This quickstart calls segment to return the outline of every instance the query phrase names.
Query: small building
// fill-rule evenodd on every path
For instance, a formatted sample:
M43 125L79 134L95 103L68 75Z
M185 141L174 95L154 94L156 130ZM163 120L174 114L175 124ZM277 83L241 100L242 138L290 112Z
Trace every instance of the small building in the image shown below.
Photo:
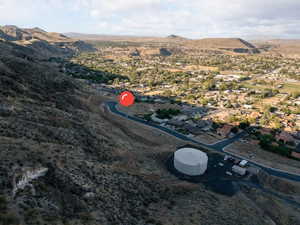
M242 106L246 109L253 109L253 107L254 106L245 104Z
M174 119L169 120L167 123L170 125L175 126L179 126L177 127L182 126L184 125L184 122L182 121L177 120L173 118Z
M207 154L197 149L193 148L181 148L174 153L174 168L178 171L186 175L193 176L198 176L204 174L207 169L208 159L208 158Z
M202 129L191 125L190 124L186 124L182 127L185 129L189 132L194 135L199 135L203 133Z
M223 137L224 138L228 137L230 134L233 127L234 126L228 125L224 125L223 127L218 129L217 132L217 134Z
M152 121L156 122L161 124L162 123L168 122L168 119L158 119L160 118L156 117L157 115L156 114L152 114L151 117Z
M283 131L279 134L275 136L277 137L275 137L277 141L283 141L285 143L294 143L295 141L295 140L292 135L285 131Z
M238 174L242 176L244 176L246 174L247 170L246 169L236 165L235 164L232 168L232 170L233 172Z
M295 158L300 159L300 152L293 151L291 154L291 156Z
M188 116L186 115L178 115L172 118L179 121L183 121L188 120Z

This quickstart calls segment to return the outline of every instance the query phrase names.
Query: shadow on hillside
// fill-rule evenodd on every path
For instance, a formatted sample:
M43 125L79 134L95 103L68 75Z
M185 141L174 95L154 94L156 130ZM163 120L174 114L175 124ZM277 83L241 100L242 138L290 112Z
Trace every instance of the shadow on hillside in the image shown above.
M90 84L93 83L102 83L107 84L117 78L120 80L128 80L128 78L119 74L111 73L107 71L99 71L101 70L92 69L86 66L74 63L69 60L55 57L51 57L48 61L52 63L57 63L59 66L60 71L69 76L76 79L81 79L88 80Z

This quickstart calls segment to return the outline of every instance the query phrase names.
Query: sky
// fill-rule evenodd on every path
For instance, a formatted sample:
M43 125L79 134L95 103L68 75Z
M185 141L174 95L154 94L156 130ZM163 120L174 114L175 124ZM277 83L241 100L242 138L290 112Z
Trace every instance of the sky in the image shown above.
M300 39L300 0L25 0L0 0L0 25L16 25L24 28L35 27L39 27L47 31L60 32L75 32L95 34L127 35L148 36L166 36L173 34L196 39L208 37L222 37L261 38L283 38Z

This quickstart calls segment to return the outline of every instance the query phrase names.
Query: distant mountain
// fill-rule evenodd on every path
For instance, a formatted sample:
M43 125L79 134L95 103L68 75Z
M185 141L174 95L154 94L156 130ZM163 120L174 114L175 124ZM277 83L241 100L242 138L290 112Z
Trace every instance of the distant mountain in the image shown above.
M219 49L220 50L232 51L238 53L259 53L259 51L256 46L251 43L239 38L204 38L206 39L192 40L187 43L196 47L203 48Z
M189 39L176 35L172 34L166 37L169 39L173 39L180 40L187 40Z
M0 39L7 41L13 42L20 45L26 46L33 49L35 53L41 57L48 57L58 55L71 54L82 51L94 51L95 49L89 44L82 41L75 40L68 37L62 34L53 32L47 32L39 28L20 28L16 26L12 25L8 25L6 26L0 26Z
M193 43L196 45L205 47L224 48L254 48L256 47L252 44L239 38L206 38L204 39L194 40L190 42Z
M61 34L52 32L47 32L39 28L29 28L31 29L26 28L22 29L12 25L9 25L5 26L1 26L0 29L3 32L7 35L8 35L7 39L11 41L30 40L34 39L38 40L42 40L52 42L70 41L69 38Z
M254 43L259 47L266 50L269 54L286 57L299 58L300 58L300 39L273 39L269 40L262 40L253 41L253 43Z
M111 35L93 34L88 34L72 32L68 32L70 33L64 33L64 35L70 38L85 40L91 40L108 41L119 40L126 39L139 38L141 37L126 35Z
M144 36L124 35L111 35L91 34L87 34L72 32L68 33L64 33L65 36L76 39L90 41L117 41L138 42L175 42L188 40L189 39L179 36L175 35L171 35L166 37L158 37Z

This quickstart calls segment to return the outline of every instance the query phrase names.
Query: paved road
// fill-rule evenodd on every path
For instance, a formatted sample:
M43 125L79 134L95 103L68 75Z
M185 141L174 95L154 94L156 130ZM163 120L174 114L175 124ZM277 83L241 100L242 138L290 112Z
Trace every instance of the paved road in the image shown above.
M130 120L132 120L143 124L150 127L158 129L166 133L182 140L190 142L200 146L206 149L220 152L225 153L232 156L236 158L243 159L242 157L224 151L224 148L229 145L243 137L247 135L247 133L246 132L242 132L233 137L219 142L211 145L205 144L195 140L175 131L144 120L139 118L128 115L126 113L119 111L116 107L117 103L115 102L106 102L105 104L106 106L111 112ZM250 160L247 160L250 164L255 166L274 176L280 177L283 178L294 181L300 182L300 175L291 173L284 171L272 168L265 165L259 164Z

